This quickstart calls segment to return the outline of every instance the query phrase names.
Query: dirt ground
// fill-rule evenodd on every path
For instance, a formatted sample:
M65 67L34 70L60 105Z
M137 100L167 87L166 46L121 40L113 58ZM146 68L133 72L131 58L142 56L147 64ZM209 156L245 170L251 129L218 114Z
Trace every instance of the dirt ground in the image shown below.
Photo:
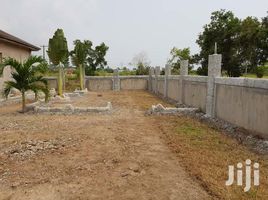
M15 111L20 110L20 105L14 105L0 108L0 199L13 200L53 200L64 199L68 200L87 199L107 199L126 200L130 199L145 200L216 199L268 199L268 160L266 155L258 155L225 134L208 126L195 119L183 116L164 116L146 115L145 112L154 104L161 103L165 106L169 105L158 98L144 91L124 91L120 92L92 92L81 98L75 98L72 103L77 106L105 106L109 100L114 107L111 114L53 115L21 114ZM243 187L234 186L226 187L225 182L228 176L228 165L235 165L239 162L243 162L247 159L260 163L260 187L254 187L247 193L243 193Z
M68 199L140 199L211 199L206 191L185 172L176 156L161 137L162 133L158 125L162 117L145 116L143 112L153 105L162 101L143 91L127 92L115 93L110 92L98 93L92 93L83 99L93 103L92 107L111 100L114 110L112 114L94 114L66 116L62 115L48 115L20 114L15 111L20 109L20 105L10 106L0 108L0 199L12 199L32 200L43 199L47 200Z

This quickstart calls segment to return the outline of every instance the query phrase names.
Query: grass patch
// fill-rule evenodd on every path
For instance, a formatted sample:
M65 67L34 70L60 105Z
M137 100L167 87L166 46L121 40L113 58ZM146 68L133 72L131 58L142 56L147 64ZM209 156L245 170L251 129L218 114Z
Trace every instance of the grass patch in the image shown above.
M250 78L257 78L256 74L244 74L243 77ZM263 78L264 79L268 79L268 75L264 75Z
M219 131L212 129L208 125L200 123L199 121L190 118L180 117L167 117L167 119L163 121L162 128L165 133L166 137L165 137L169 145L176 153L181 161L181 163L191 176L198 180L203 187L216 198L221 199L268 199L268 162L267 157L253 153L244 146L240 145L236 140L225 135ZM250 191L246 193L243 192L243 187L236 186L236 183L228 187L224 185L228 177L228 165L235 165L239 162L244 163L246 159L250 159L254 162L258 162L260 165L260 187L252 187Z

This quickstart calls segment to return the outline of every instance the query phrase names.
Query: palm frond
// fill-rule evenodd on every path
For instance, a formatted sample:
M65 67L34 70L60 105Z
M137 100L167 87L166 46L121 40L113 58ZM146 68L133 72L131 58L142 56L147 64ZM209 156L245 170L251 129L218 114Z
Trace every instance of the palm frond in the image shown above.
M21 66L21 63L20 63L16 60L12 58L6 58L4 61L3 65L6 66L10 66L16 70L16 71L21 68L22 64Z
M3 96L6 98L8 98L8 96L10 93L12 88L14 88L20 90L20 87L16 82L12 81L6 81L5 84L3 91Z
M23 64L24 66L31 67L35 64L39 64L45 61L44 60L41 56L30 56Z

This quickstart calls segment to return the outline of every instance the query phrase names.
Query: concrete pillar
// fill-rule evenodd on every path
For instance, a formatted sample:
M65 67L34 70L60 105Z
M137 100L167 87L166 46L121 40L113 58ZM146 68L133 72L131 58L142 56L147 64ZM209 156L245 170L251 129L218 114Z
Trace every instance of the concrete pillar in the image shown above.
M188 74L189 61L187 60L181 60L180 63L180 78L179 85L180 89L179 102L180 104L184 104L184 96L185 92L184 81L184 76L187 76Z
M216 93L216 89L215 78L221 76L221 69L222 55L220 54L215 54L213 55L209 55L208 70L208 76L207 89L206 108L206 115L209 117L215 117L215 111Z
M151 93L153 90L153 83L154 69L155 71L154 67L150 67L149 72L148 88L148 89Z
M114 70L113 79L113 90L116 91L120 91L120 85L119 70L117 69Z
M165 74L164 89L164 97L167 98L168 96L168 81L169 77L171 74L171 68L169 64L166 64L165 67Z
M180 63L180 75L184 76L188 75L188 73L189 61L187 60L181 60Z
M157 95L158 93L158 79L160 75L160 66L156 66L158 67L155 67L155 91L154 91Z

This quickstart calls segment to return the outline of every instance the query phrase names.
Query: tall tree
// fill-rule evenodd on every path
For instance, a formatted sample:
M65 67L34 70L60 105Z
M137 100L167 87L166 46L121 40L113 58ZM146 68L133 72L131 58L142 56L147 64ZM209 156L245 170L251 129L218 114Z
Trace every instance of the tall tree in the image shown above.
M43 71L42 67L44 66L44 62L43 58L35 56L32 56L27 59L24 63L21 63L11 58L5 60L4 65L7 66L7 65L11 66L14 70L11 75L12 75L13 80L11 81L6 81L3 93L6 98L7 98L12 89L14 88L20 91L22 95L22 112L26 112L26 99L25 95L27 91L32 91L36 93L37 92L42 91L45 95L46 102L48 100L49 94L48 84L46 79L44 79L42 75L41 75Z
M204 26L204 30L199 36L196 43L200 46L201 50L199 58L203 58L200 61L202 67L198 70L199 74L207 75L208 60L208 56L214 52L215 41L218 45L218 53L221 53L223 56L223 62L222 69L227 71L228 76L240 76L241 72L239 60L239 55L237 49L239 41L238 39L239 35L240 27L240 20L236 17L234 15L231 11L220 10L212 13L211 19L210 23Z
M173 75L174 74L179 74L180 65L180 61L183 60L187 60L191 61L190 48L178 49L177 47L173 47L170 52L171 57L168 61L167 63L171 65Z
M70 52L72 63L79 68L80 85L80 89L83 90L85 87L85 66L87 59L88 56L92 46L92 42L88 40L86 40L83 42L82 42L79 40L75 40L74 43L74 50Z
M260 65L264 65L267 61L268 63L268 13L267 11L267 16L262 19L261 25L261 29L259 33L260 41L259 39L260 45L259 43L260 51L258 55L259 63Z
M248 17L241 22L241 26L239 38L239 46L240 62L244 69L243 70L246 74L248 71L252 71L258 66L259 62L258 55L260 52L259 43L260 45L260 25L261 25L257 18L252 17Z
M86 71L86 75L95 75L95 71L96 71L98 67L102 68L107 65L107 61L105 59L106 54L109 49L109 47L104 44L106 43L101 43L101 44L95 47L94 50L92 47L89 51L89 54L87 58L87 63L85 71Z
M63 94L63 86L64 64L68 65L69 55L67 41L64 35L64 33L62 29L57 29L52 38L49 39L48 51L47 52L50 60L54 65L58 67L58 95L62 96Z

